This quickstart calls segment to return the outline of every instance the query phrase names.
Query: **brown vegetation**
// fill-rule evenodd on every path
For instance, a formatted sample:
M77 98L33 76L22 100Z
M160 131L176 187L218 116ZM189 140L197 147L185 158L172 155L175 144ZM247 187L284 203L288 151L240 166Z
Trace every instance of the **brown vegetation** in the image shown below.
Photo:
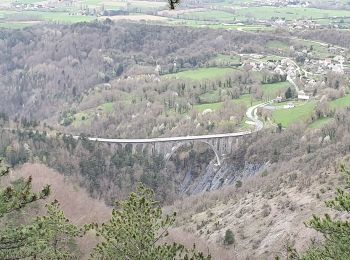
M45 202L41 203L41 209L43 213L44 211L43 205L52 201L58 200L67 218L75 224L79 226L93 222L102 223L109 219L111 215L111 208L106 206L104 202L91 198L87 192L83 188L78 186L69 178L41 164L29 164L29 163L17 168L10 174L10 180L12 181L22 177L25 178L31 176L33 177L33 186L34 190L38 190L47 184L51 185L51 195ZM81 250L84 260L88 256L91 250L97 242L96 238L91 233L78 240L79 249Z

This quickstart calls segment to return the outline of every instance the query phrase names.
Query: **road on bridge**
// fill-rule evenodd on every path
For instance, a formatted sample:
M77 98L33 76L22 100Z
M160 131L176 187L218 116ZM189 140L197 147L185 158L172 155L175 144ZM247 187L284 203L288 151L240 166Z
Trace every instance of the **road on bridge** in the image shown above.
M255 130L236 132L232 133L216 134L203 135L189 136L167 137L155 138L133 139L117 139L109 138L91 137L87 137L90 141L94 141L108 143L120 143L129 144L133 143L137 144L148 143L167 142L186 141L200 140L221 138L230 137L236 137L249 135L255 132L262 130L264 126L263 122L259 118L257 114L258 107L263 107L271 102L265 102L248 108L246 112L247 117L254 126L255 124ZM1 129L9 131L15 131L19 129L5 128ZM79 139L81 136L73 136L74 139ZM53 137L56 134L51 133ZM51 135L48 133L49 137Z
M134 143L150 143L180 141L190 141L195 140L212 139L216 138L235 137L249 135L255 132L262 130L264 126L263 122L258 118L257 112L258 108L266 105L270 102L266 102L248 108L246 114L247 118L253 122L255 126L255 131L245 131L232 133L220 134L201 135L195 136L191 136L169 137L156 138L134 139L115 139L95 137L88 137L89 140L93 141L109 143L125 143L129 144ZM72 136L77 140L80 136Z

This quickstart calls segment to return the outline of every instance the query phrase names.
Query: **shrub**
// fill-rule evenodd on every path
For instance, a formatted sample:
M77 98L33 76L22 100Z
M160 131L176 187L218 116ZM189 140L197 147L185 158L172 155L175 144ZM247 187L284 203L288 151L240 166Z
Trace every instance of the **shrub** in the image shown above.
M225 233L224 242L225 245L231 245L235 243L235 238L233 233L232 230L228 229L227 229Z
M242 181L238 180L236 183L236 188L238 188L242 187Z

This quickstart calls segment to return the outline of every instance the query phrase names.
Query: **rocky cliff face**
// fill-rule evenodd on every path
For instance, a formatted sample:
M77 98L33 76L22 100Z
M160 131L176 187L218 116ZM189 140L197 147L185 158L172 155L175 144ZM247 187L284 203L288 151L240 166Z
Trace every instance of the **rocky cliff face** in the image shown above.
M231 162L224 162L221 166L217 166L213 161L199 174L194 172L193 168L188 169L182 182L180 188L180 194L192 195L202 193L207 191L211 191L216 190L222 187L233 184L249 176L257 174L265 170L266 164L250 164L246 163L243 167L239 167Z

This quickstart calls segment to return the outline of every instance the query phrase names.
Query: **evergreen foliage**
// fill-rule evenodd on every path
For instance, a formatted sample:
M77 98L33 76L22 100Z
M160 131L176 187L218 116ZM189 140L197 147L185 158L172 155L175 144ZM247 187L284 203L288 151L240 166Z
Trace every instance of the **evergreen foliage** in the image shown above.
M293 93L290 87L289 86L285 93L285 98L288 99L289 99L293 97Z
M307 225L323 234L325 239L324 243L320 245L315 243L311 247L302 258L306 260L317 259L350 259L350 222L343 220L335 219L327 214L322 218L318 216L313 216L313 218ZM329 207L346 214L350 212L350 192L339 188L337 190L337 195L334 200L328 201L326 203L327 207ZM341 172L345 174L346 178L347 190L350 186L350 170L345 168L344 166L341 166Z
M79 233L78 228L69 222L65 217L63 213L59 208L59 203L56 201L47 206L47 215L45 216L39 217L32 223L28 225L21 225L16 228L9 228L0 231L0 259L72 259L76 258L75 240L74 239Z
M111 219L106 223L101 226L94 224L90 226L96 231L96 235L102 238L102 242L98 244L91 254L91 259L141 259L145 260L184 259L210 259L210 256L206 257L201 253L197 253L194 249L190 250L185 249L183 245L162 243L162 239L168 235L168 229L174 222L176 214L163 216L162 210L158 203L154 198L154 192L150 189L146 188L140 184L137 191L129 196L129 199L120 203L118 209L113 210Z
M44 187L41 192L35 194L32 190L32 179L30 176L27 180L19 182L12 186L7 187L4 189L0 189L0 218L6 214L24 207L28 204L41 199L45 199L49 195L50 191L50 187L48 186ZM3 163L2 159L0 159L0 177L2 177L9 174L10 170L8 166Z
M175 9L175 8L180 2L180 0L168 0L169 5L170 9Z
M47 206L47 215L36 218L28 224L19 223L14 226L9 225L6 215L11 213L15 217L20 214L19 210L36 201L47 198L50 192L50 186L44 187L41 192L37 193L32 191L32 180L30 176L27 180L19 180L10 186L0 190L0 219L1 223L0 234L0 259L72 259L76 257L74 246L75 242L74 238L79 235L79 231L77 227L72 224L65 218L64 214L59 208L59 203L55 201ZM9 174L9 168L0 161L0 176L2 177Z
M234 234L233 233L231 229L227 229L225 233L224 242L225 245L230 245L234 244L235 240Z

